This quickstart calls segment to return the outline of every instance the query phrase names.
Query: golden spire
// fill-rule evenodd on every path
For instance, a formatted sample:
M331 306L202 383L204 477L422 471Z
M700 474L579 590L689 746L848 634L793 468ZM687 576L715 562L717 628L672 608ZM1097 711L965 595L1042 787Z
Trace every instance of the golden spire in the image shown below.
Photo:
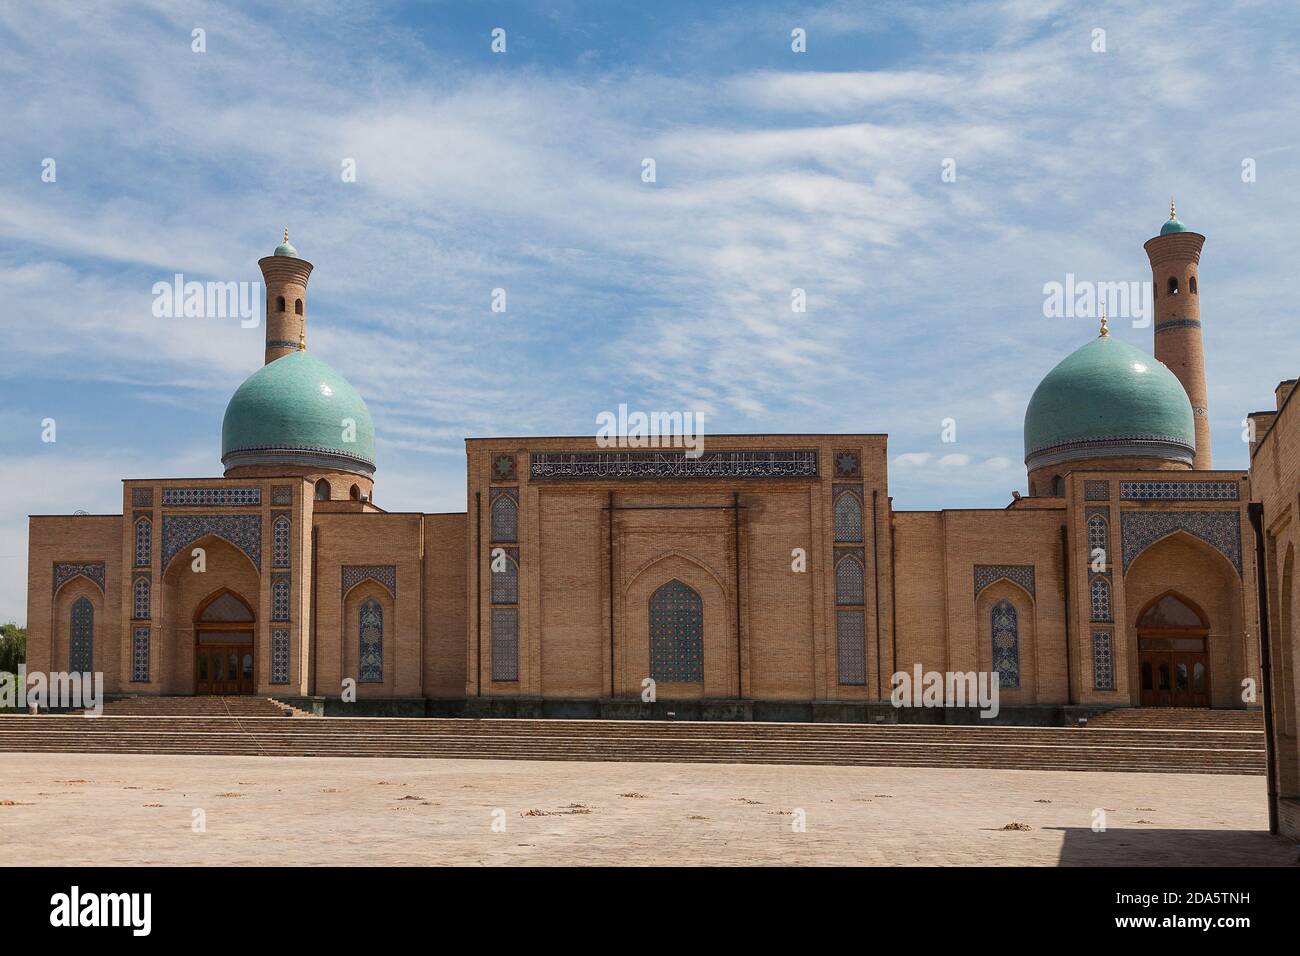
M1174 198L1171 194L1170 213L1170 220L1176 220L1176 210Z
M299 351L305 351L305 325L300 331L299 339L297 347Z
M287 244L289 239L287 226L286 228L285 226L283 234L284 238L283 237L283 242ZM1172 203L1171 206L1172 209Z
M1103 303L1101 307L1100 332L1100 337L1109 337L1108 322L1105 312L1105 306Z

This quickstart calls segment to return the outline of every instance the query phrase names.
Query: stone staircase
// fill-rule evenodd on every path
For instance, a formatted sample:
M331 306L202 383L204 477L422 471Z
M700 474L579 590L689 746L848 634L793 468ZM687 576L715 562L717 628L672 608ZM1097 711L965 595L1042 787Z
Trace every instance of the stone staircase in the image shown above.
M1148 708L1125 708L1108 711L1089 719L1089 727L1155 729L1245 731L1264 732L1263 711L1168 708Z
M136 696L107 701L102 708L102 716L205 717L256 717L311 716L305 712L270 698L249 696Z
M333 718L285 721L282 717L186 715L152 716L104 714L96 719L79 716L0 716L0 751L293 756L337 756L734 763L1239 774L1263 774L1265 765L1263 732L1239 729L1097 726L1067 728L783 723L413 718Z

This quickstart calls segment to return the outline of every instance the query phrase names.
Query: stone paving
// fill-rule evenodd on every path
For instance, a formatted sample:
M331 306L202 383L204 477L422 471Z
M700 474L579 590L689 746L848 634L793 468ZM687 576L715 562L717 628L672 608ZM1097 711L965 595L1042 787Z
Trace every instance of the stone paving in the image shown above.
M1267 835L1264 778L1247 776L788 766L337 758L159 756L11 753L0 755L0 864L129 865L568 864L1089 865L1296 865L1300 847ZM1105 811L1106 832L1091 830L1097 810ZM207 832L194 832L199 810ZM798 833L799 810L807 828Z

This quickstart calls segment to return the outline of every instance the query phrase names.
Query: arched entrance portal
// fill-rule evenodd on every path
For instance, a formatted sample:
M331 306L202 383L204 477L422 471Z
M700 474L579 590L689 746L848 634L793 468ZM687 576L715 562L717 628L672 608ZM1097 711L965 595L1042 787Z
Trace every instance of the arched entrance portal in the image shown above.
M1137 617L1137 633L1141 689L1140 701L1143 706L1210 707L1210 690L1209 659L1207 643L1209 628L1205 616L1191 601L1171 592L1167 592L1148 604Z
M252 694L255 688L254 615L250 606L235 592L224 589L202 601L195 614L195 693L225 695Z

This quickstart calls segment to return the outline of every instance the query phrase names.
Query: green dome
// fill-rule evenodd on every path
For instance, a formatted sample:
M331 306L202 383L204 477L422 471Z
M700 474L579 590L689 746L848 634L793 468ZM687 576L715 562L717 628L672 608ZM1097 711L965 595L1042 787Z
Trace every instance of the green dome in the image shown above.
M1024 426L1025 463L1030 470L1064 461L1108 457L1151 457L1192 463L1195 441L1192 406L1181 383L1167 367L1142 350L1104 334L1073 352L1046 375L1035 391L1027 408Z
M1161 226L1160 235L1162 236L1174 233L1178 233L1190 231L1181 221L1172 217Z
M294 246L288 242L287 239L275 248L273 255L299 258L299 254Z
M374 430L370 413L357 391L335 370L303 349L275 360L259 369L239 386L226 408L222 432L222 462L227 468L245 465L290 464L353 472L369 476L374 472ZM355 436L351 435L345 419L355 423Z

